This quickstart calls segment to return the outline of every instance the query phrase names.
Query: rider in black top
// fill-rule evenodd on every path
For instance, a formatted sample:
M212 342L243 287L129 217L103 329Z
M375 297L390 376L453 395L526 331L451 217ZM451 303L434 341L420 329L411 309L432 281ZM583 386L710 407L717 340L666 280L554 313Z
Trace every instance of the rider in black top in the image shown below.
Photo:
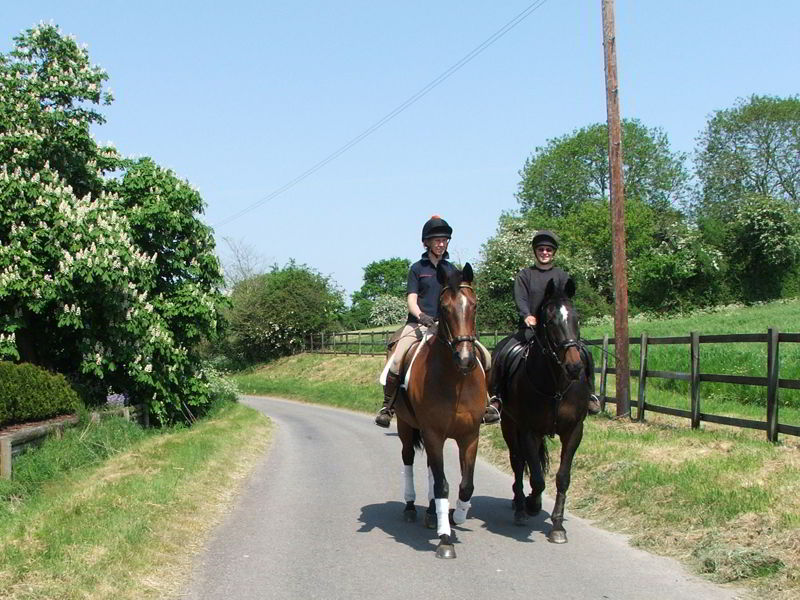
M546 285L552 279L557 287L563 288L569 277L565 271L553 265L553 260L559 245L559 237L549 229L535 232L531 242L534 254L534 264L521 270L516 276L514 288L514 297L519 317L519 329L515 334L499 341L493 353L496 358L508 344L527 343L526 332L537 325L536 315L543 301ZM587 363L587 381L590 389L589 412L593 414L600 412L600 401L594 393L594 365L591 353L581 344L580 348L582 356ZM490 393L490 404L500 410L502 405L499 392L502 381L500 374L503 366L498 360L495 369L497 376L493 378Z

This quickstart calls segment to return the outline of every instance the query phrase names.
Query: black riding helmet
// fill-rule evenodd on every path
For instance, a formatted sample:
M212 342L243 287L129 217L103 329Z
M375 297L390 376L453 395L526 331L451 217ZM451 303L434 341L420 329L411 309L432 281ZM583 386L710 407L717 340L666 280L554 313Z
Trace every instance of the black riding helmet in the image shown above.
M559 246L559 238L554 232L547 230L539 230L534 233L531 243L532 247L535 248L540 245L550 245L557 250Z
M422 231L422 241L424 242L426 239L434 237L446 237L447 239L451 239L452 229L447 222L438 215L433 215L424 225Z

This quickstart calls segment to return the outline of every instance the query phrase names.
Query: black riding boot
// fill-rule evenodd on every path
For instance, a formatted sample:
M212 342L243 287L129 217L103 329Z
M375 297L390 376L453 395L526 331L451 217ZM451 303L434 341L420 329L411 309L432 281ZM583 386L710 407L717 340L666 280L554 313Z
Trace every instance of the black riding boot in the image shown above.
M387 373L386 384L384 387L384 396L383 405L375 418L375 423L379 426L385 428L389 428L394 412L392 408L400 382L400 376L390 371Z
M489 397L486 409L481 423L488 424L494 424L500 422L501 418L502 401L499 395L498 385L495 380L500 378L500 372L493 373L496 377L490 379L491 384L489 390ZM493 366L493 370L498 368L497 366Z
M597 414L601 412L601 403L599 398L595 393L595 384L594 361L592 355L585 346L581 346L581 351L586 361L586 369L587 383L589 388L589 392L588 410L589 414Z

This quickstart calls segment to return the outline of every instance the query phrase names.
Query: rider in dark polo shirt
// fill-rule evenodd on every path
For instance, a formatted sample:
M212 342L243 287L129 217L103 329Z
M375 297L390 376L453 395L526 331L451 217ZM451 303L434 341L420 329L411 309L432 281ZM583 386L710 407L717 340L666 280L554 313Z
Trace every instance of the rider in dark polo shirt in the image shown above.
M433 215L424 225L422 231L422 242L426 249L421 258L410 267L407 282L407 302L409 311L406 323L400 332L399 337L391 357L386 379L383 404L375 419L376 424L382 427L389 427L393 413L392 407L400 381L399 371L403 357L414 342L422 338L429 328L434 325L437 318L439 298L442 287L437 279L436 272L439 264L448 269L456 268L448 261L447 248L452 235L452 229L446 221L437 215ZM493 409L488 409L483 422L492 423L499 421L499 413Z

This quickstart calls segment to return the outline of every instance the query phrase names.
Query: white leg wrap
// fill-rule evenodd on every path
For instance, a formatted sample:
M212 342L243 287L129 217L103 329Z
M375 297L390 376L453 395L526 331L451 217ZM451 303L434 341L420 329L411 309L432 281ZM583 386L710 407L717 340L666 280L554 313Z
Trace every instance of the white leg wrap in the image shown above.
M447 498L437 498L435 501L436 512L437 516L437 535L451 535L451 530L449 522L449 502Z
M404 465L404 497L406 502L414 502L416 499L414 484L413 470L413 466L408 465Z
M456 503L456 507L453 514L453 521L457 524L463 524L466 520L468 511L471 505L471 502L462 502L459 498Z
M429 466L428 471L428 500L429 502L435 498L434 490L434 479L432 471Z

